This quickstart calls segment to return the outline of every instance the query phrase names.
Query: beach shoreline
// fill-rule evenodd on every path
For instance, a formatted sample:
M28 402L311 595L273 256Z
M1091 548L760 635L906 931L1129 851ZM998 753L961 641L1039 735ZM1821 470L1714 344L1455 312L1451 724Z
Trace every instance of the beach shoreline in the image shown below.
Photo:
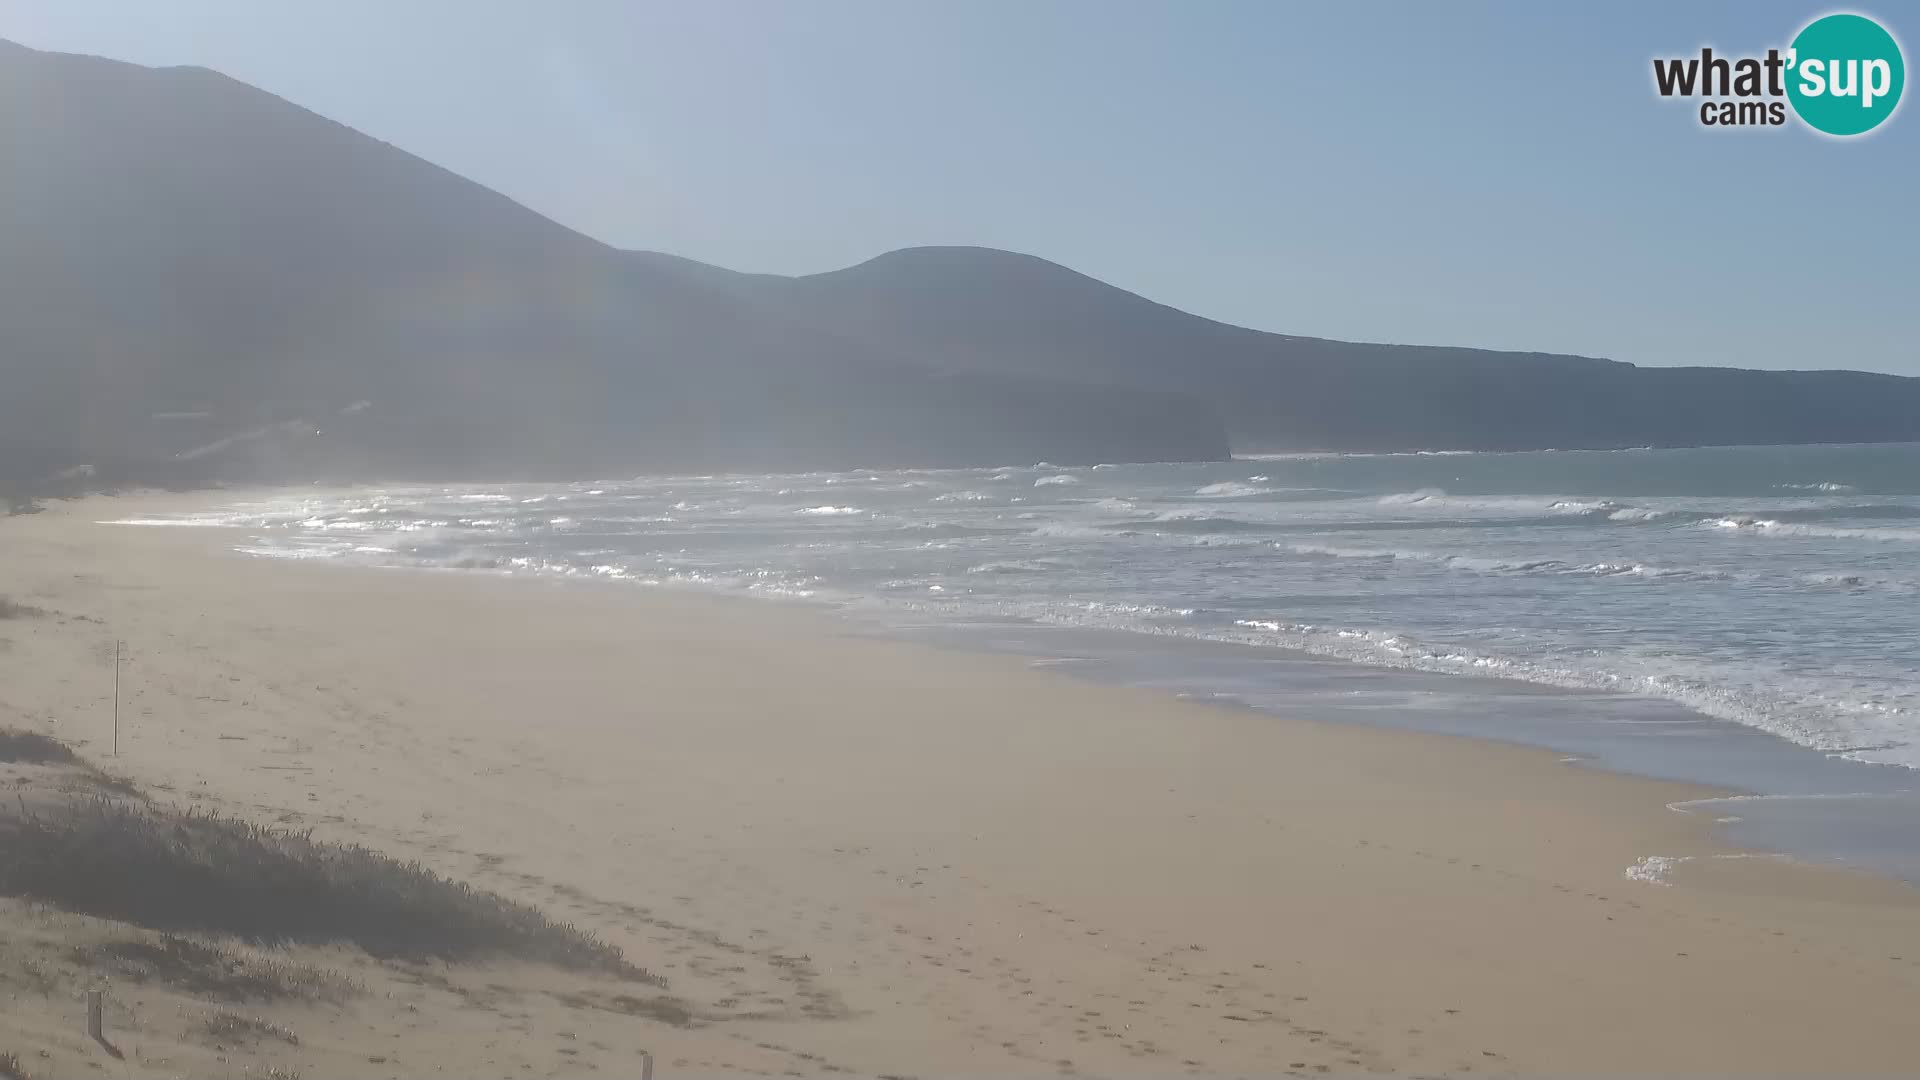
M241 497L226 492L82 499L0 523L0 593L47 614L0 625L0 723L55 735L105 759L103 643L127 643L120 773L208 809L285 822L408 858L530 903L557 905L695 1000L778 996L796 1015L658 1032L659 1054L689 1072L837 1068L870 1074L1192 1074L1891 1073L1907 1067L1905 1021L1920 1002L1920 892L1896 881L1741 850L1674 805L1731 792L1568 765L1552 750L1207 706L1160 692L1086 682L1023 660L869 637L806 607L500 575L431 574L239 557L226 530L102 525Z

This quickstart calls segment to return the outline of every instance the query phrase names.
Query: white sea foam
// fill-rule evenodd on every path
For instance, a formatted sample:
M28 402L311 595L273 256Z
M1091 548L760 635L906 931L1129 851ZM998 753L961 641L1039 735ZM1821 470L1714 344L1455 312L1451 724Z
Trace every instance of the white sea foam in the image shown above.
M1830 686L1772 675L1745 685L1725 682L1722 669L1710 661L1674 657L1637 661L1615 656L1597 665L1590 659L1569 657L1557 662L1522 656L1501 655L1462 645L1426 642L1404 632L1320 625L1273 618L1236 619L1236 627L1259 632L1263 643L1365 663L1439 673L1473 673L1574 689L1632 693L1672 700L1706 714L1757 727L1808 746L1847 756L1904 763L1908 758L1876 756L1871 751L1889 752L1907 744L1905 735L1890 745L1862 745L1863 740L1909 730L1908 709L1871 701L1845 701ZM1850 718L1846 727L1832 724L1836 710Z
M1062 473L1043 477L1036 479L1033 486L1037 487L1063 485L1074 485L1082 482L1079 478L1071 474Z
M233 550L238 553L262 557L293 560L328 559L342 557L351 551L351 545L336 545L302 544L298 545L278 544L236 545Z
M1536 575L1689 579L1694 580L1724 579L1728 575L1708 570L1665 567L1635 562L1575 562L1556 559L1521 559L1436 553L1429 551L1289 543L1275 545L1302 556L1341 559L1387 560L1439 565L1452 569L1488 574L1532 574Z
M1276 544L1287 550L1299 555L1344 559L1390 560L1395 559L1410 559L1426 561L1438 561L1441 557L1422 552L1400 551L1387 549L1344 547L1319 544Z
M1197 489L1194 494L1201 497L1216 498L1241 498L1254 497L1273 493L1272 489L1236 481L1228 481L1205 485Z
M1030 535L1055 539L1076 540L1103 540L1133 535L1131 531L1067 524L1047 524L1033 529Z
M1183 507L1161 512L1151 519L1157 522L1213 522L1243 524L1252 524L1241 519L1230 516L1210 508Z
M1077 605L1082 609L1093 614L1115 615L1156 619L1186 619L1195 615L1195 609L1154 604L1104 601L1087 601Z
M1381 506L1444 511L1456 513L1515 516L1562 515L1584 515L1621 509L1620 504L1607 499L1587 499L1545 496L1454 495L1436 487L1381 496L1377 501Z
M1381 496L1378 501L1382 506L1404 506L1437 505L1448 499L1447 493L1443 490L1435 488L1428 488L1415 491L1389 494Z
M796 510L796 514L804 516L826 517L831 516L847 516L860 514L865 512L861 508L849 506L824 505Z
M968 574L1044 574L1058 569L1057 565L1035 560L1005 560L985 563L967 568Z
M1677 857L1656 855L1643 857L1625 870L1623 875L1626 879L1647 884L1665 887L1671 886L1670 875L1680 865L1693 859L1689 856L1681 856Z
M1861 540L1894 543L1907 542L1920 542L1920 529L1841 527L1817 525L1744 515L1732 515L1707 520L1702 523L1705 527L1743 534L1800 538Z
M1644 522L1656 520L1669 516L1672 511L1633 506L1625 506L1612 510L1607 516L1609 520L1624 522Z
M1670 887L1672 874L1680 865L1698 861L1700 856L1646 856L1626 869L1623 874L1626 879L1647 884ZM1704 857L1714 861L1761 859L1766 860L1783 860L1791 858L1789 854L1777 852L1727 852L1714 854ZM1744 820L1736 815L1715 818L1717 824L1733 824ZM1838 796L1844 798L1850 798L1855 796ZM1788 798L1810 798L1805 796Z
M1181 538L1181 542L1190 547L1209 548L1227 548L1265 546L1267 542L1256 536L1234 535L1225 535L1203 532L1196 535L1188 535Z

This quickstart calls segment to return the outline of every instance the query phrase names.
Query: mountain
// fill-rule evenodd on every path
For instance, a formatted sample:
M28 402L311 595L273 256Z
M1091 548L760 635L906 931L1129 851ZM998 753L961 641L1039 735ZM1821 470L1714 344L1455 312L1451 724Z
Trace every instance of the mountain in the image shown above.
M1588 357L1330 341L1249 330L1181 312L1032 256L978 248L912 248L829 273L797 277L739 273L666 254L618 250L562 227L490 190L271 95L201 68L155 68L0 44L0 323L0 485L92 466L97 475L189 484L209 479L504 478L642 471L1216 459L1236 450L1505 449L1920 440L1920 380L1862 373L1650 368Z
M483 187L256 89L200 68L158 69L0 45L0 291L0 460L27 476L82 463L187 482L210 477L515 477L608 471L1221 458L1228 448L1215 412L1190 395L1033 373L928 364L910 350L793 319L664 258L619 251L564 228Z
M950 369L1029 372L1195 394L1219 409L1240 451L1599 448L1920 440L1920 379L1847 371L1764 371L1706 367L1654 368L1580 356L1344 342L1269 333L1232 326L1178 311L1035 257L981 248L920 248L893 252L847 269L799 278L738 275L731 287L814 325L905 344Z

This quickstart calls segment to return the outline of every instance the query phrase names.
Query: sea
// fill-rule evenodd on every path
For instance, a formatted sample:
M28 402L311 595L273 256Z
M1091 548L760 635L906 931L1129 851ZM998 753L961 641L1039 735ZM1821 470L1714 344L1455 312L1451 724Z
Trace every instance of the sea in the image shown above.
M1217 463L1062 465L1028 462L989 468L619 477L565 483L384 486L245 499L203 513L126 522L230 528L235 550L250 556L593 581L610 588L692 589L830 607L860 631L1016 655L1086 678L1157 688L1224 705L1339 721L1467 735L1545 747L1596 767L1722 786L1742 795L1674 808L1713 816L1737 843L1920 879L1920 444L1468 453L1251 455ZM1639 880L1660 883L1659 861L1633 868Z

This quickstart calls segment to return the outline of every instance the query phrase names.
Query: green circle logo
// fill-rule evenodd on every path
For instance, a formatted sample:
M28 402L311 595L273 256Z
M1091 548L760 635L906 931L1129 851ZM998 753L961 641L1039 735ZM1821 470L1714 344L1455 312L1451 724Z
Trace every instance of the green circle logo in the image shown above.
M1795 112L1808 125L1825 134L1842 137L1864 134L1883 122L1896 110L1904 85L1904 62L1899 46L1890 33L1873 20L1860 15L1843 13L1824 16L1807 25L1793 40L1789 54L1787 95Z

